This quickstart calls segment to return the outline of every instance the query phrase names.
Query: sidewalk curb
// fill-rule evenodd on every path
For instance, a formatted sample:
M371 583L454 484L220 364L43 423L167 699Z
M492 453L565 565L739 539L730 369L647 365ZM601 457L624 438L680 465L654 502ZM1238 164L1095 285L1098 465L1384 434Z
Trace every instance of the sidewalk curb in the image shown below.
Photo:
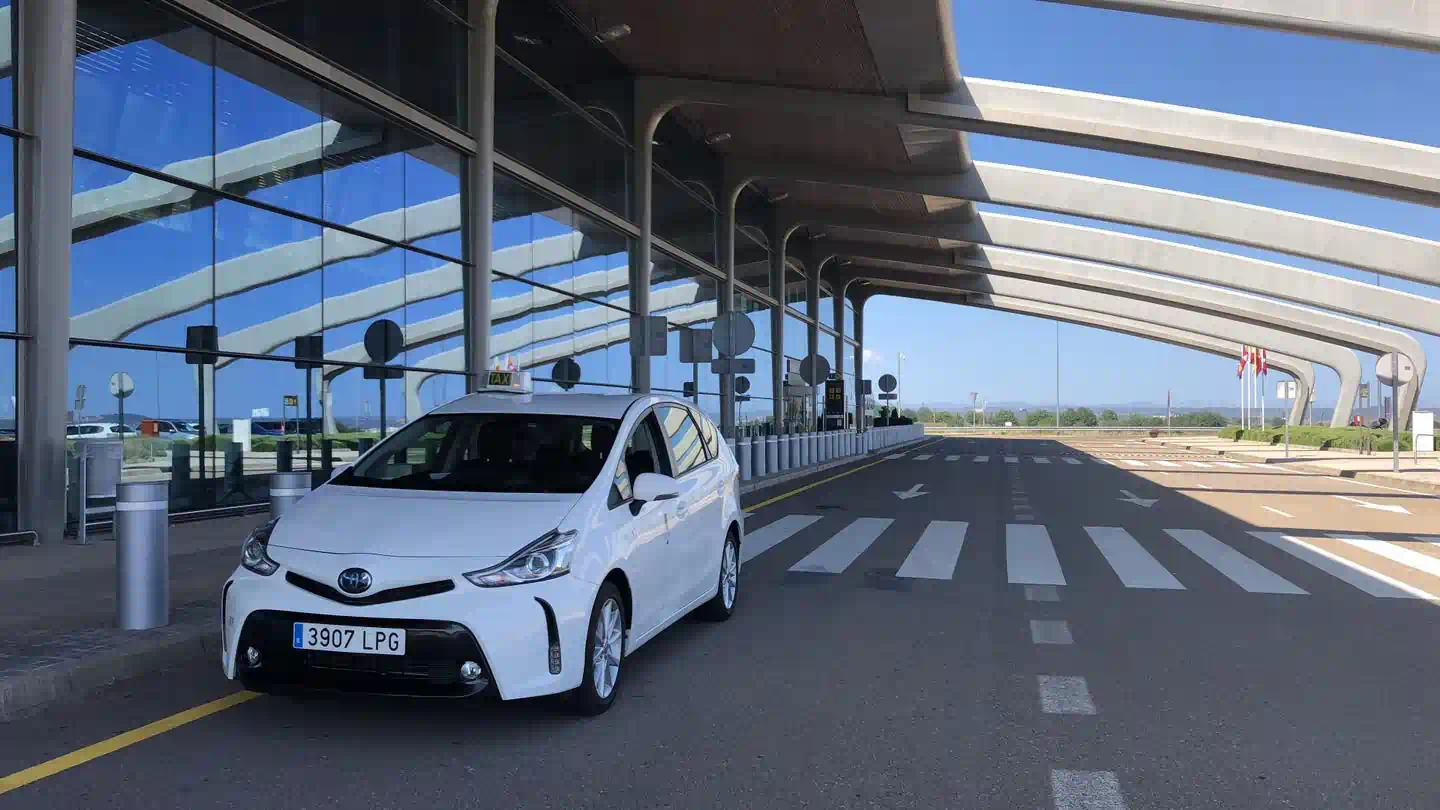
M219 665L219 642L216 622L206 620L170 625L162 629L163 634L130 647L109 650L90 655L72 657L31 673L0 678L0 722L7 722L57 703L76 700L116 682L187 662L197 657L212 656Z
M1304 461L1289 462L1269 460L1265 458L1252 456L1244 451L1229 451L1207 447L1196 448L1190 445L1180 445L1183 449L1212 453L1218 456L1240 459L1252 463L1282 465L1287 469L1348 479L1411 491L1421 494L1440 495L1440 484L1420 481L1412 481L1394 477L1394 473L1359 470L1336 470ZM1159 441L1160 446L1172 446L1165 441Z

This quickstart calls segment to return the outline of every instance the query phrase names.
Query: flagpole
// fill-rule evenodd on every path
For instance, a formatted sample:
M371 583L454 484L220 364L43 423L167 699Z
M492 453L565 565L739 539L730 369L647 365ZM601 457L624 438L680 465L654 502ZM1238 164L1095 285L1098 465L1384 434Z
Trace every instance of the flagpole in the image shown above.
M1244 393L1244 370L1243 359L1244 355L1242 349L1242 363L1239 374L1237 376L1240 386L1240 400L1239 398L1240 421L1242 432L1245 428Z

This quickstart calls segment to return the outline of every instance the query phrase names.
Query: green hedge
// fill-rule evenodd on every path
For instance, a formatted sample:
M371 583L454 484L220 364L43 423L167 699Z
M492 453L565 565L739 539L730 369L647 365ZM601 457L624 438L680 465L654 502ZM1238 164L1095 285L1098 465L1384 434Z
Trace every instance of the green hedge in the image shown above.
M1373 449L1378 452L1382 451L1389 452L1392 448L1392 435L1388 429L1374 429L1355 427L1334 428L1325 426L1292 426L1290 430L1290 441L1293 446L1320 447L1328 440L1332 449L1361 449L1363 439L1367 434L1373 437ZM1219 430L1219 436L1228 439L1241 439L1282 445L1286 439L1284 427L1276 428L1242 430L1236 425ZM1400 449L1409 451L1412 447L1410 432L1401 432L1400 437Z

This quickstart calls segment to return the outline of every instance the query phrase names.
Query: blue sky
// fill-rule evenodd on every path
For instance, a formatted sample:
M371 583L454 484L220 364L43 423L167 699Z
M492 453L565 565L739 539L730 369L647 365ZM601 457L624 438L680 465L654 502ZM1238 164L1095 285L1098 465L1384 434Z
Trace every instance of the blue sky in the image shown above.
M1021 0L955 4L953 12L962 74L1158 101L1440 146L1440 61L1440 55L1284 33ZM892 298L871 299L866 308L867 377L895 371L897 352L906 354L902 392L906 403L968 400L968 391L979 391L991 399L1054 403L1057 340L1055 323L1024 316ZM1305 185L1168 162L974 134L968 138L974 159L1089 175L1236 200L1440 240L1440 214L1435 209ZM1066 323L1059 328L1060 396L1064 403L1164 402L1168 388L1178 402L1234 406L1237 400L1236 361ZM987 209L1148 235L1223 250L1374 283L1375 275L1259 250L1076 218L983 205ZM1339 381L1329 369L1317 368L1318 405L1327 408L1334 402ZM1382 286L1437 298L1435 288L1385 277ZM1416 335L1431 357L1440 357L1440 338ZM1422 402L1440 402L1440 393L1422 394ZM1373 369L1373 357L1361 356L1363 368Z

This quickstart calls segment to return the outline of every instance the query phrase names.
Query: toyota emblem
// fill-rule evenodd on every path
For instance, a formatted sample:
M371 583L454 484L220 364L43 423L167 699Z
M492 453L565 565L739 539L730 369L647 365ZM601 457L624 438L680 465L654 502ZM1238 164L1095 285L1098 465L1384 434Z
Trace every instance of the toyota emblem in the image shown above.
M368 571L358 568L350 568L341 572L338 578L338 584L341 590L349 594L359 594L368 590L373 584L373 577Z

